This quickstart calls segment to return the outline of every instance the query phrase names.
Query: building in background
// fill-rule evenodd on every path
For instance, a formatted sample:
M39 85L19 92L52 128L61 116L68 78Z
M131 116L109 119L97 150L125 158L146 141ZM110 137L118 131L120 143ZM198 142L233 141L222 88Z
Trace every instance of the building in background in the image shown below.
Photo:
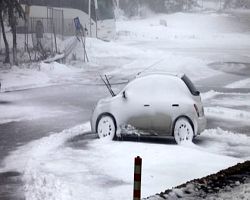
M19 0L25 9L26 15L28 20L28 24L21 20L19 22L19 32L33 32L36 25L39 21L43 24L45 34L53 31L64 36L71 35L75 35L75 29L73 19L79 17L82 26L88 30L88 36L108 40L114 38L115 34L115 24L114 7L113 0Z

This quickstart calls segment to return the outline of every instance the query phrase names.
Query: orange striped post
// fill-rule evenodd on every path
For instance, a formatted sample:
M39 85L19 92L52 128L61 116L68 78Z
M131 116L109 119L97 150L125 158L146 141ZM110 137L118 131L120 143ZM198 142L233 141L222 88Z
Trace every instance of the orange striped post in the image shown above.
M138 155L135 159L134 172L134 185L133 200L140 200L141 198L141 178L142 164L142 160Z

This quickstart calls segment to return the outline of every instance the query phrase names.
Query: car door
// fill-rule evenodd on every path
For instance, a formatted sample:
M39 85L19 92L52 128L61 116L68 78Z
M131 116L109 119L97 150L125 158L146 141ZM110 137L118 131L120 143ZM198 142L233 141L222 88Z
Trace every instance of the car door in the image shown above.
M152 128L152 110L151 103L152 97L151 93L152 93L150 85L151 85L151 82L142 78L139 79L134 81L125 88L124 92L126 96L126 99L124 103L124 108L122 108L126 110L127 120L126 118L127 124L131 125L136 128L142 130L151 130Z
M152 119L152 129L155 130L158 135L164 135L169 134L171 133L172 115L172 109L173 111L172 104L177 100L173 98L171 86L168 79L167 81L165 76L159 76L159 78L154 81L154 86L153 90L151 94L153 98L151 99Z

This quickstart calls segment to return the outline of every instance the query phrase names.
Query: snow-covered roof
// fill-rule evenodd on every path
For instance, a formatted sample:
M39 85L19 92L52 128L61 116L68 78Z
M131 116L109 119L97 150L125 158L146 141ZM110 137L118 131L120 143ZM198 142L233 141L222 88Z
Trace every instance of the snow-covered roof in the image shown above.
M137 78L144 77L144 76L157 75L162 75L171 76L175 76L181 78L186 74L182 73L179 73L175 72L177 73L171 72L144 72L139 74L135 77Z

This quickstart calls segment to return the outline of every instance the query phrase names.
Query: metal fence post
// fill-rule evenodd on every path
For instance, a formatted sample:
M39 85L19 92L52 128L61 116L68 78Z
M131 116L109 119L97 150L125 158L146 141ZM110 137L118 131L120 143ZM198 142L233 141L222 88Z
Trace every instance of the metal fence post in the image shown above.
M141 178L142 164L142 160L138 155L135 159L134 170L134 187L133 196L133 200L140 200L141 198Z

